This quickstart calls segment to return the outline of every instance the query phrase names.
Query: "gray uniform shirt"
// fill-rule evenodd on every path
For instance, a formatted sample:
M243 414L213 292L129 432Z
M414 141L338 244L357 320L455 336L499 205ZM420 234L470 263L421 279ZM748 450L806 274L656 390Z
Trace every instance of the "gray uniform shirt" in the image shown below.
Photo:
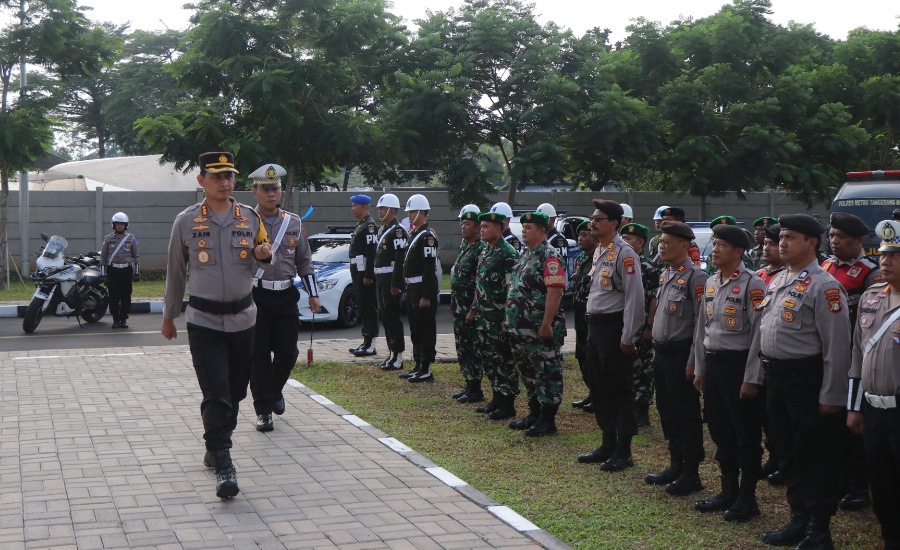
M631 246L626 243L617 233L611 242L605 247L598 246L594 253L591 272L591 284L587 304L587 313L600 314L623 312L624 324L621 343L627 345L633 344L635 336L643 327L645 323L643 283L641 277L640 258Z
M133 264L136 270L139 262L138 240L132 233L125 233L120 235L115 232L105 236L101 248L101 255L100 262L102 266L107 266L111 264ZM124 239L125 243L119 246L119 244Z
M820 404L840 406L846 406L848 381L848 366L850 362L850 328L846 293L840 283L818 265L815 259L792 277L789 270L782 271L770 281L762 305L763 311L760 330L761 352L768 357L775 359L798 359L822 354L824 359L824 371L820 399Z
M300 217L295 214L278 209L278 213L271 217L266 217L261 214L269 240L274 240L277 236L283 222L288 224L282 240L274 254L271 264L271 268L265 270L261 277L263 280L276 281L292 279L295 274L305 278L314 274L311 258L311 252L307 236L302 227Z
M701 307L701 302L706 287L707 275L701 268L693 263L689 256L682 263L668 267L661 276L659 289L657 295L657 306L652 333L653 341L666 342L693 339ZM688 361L693 360L696 354L696 342L692 342Z
M251 293L251 280L258 267L269 270L271 263L256 261L253 249L257 242L263 242L268 238L255 209L230 199L231 207L221 224L217 222L205 201L187 208L177 216L173 225L168 251L166 285L164 303L164 319L174 319L179 317L186 285L189 295L222 302L238 301ZM252 306L236 314L217 315L201 312L189 306L186 311L186 322L207 328L227 332L236 332L254 327L257 307ZM189 270L191 279L186 283Z
M706 364L704 353L708 350L716 351L749 350L743 382L762 385L764 378L764 374L758 354L760 349L759 326L762 309L761 305L765 292L765 283L757 274L746 269L742 261L733 273L723 282L721 271L707 279L700 316L695 333L695 375L705 376Z
M900 306L900 293L892 293L887 283L877 283L864 292L860 301L857 325L854 332L850 378L862 378L862 386L865 391L875 395L885 396L900 395L900 320L894 321L885 333L881 337L863 362L863 356L868 340L874 336L882 326Z

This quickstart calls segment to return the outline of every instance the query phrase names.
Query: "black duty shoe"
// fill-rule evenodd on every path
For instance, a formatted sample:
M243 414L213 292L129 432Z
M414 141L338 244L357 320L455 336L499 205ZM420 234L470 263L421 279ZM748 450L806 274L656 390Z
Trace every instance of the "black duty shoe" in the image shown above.
M784 484L784 476L782 470L777 470L766 478L769 483L774 486L780 486Z
M119 328L125 329L129 328L129 326L125 320L121 320L119 323Z
M591 396L589 394L587 397L580 401L578 401L572 402L572 407L578 409L582 408L590 404L592 400Z
M504 396L506 395L500 395L498 399L499 403L494 410L489 413L489 418L492 420L500 420L515 417L516 413L514 404L515 402L515 395Z
M430 363L423 363L419 371L412 376L407 379L408 382L413 383L418 383L429 382L434 381L434 377L432 372Z
M830 531L830 516L819 517L813 516L810 520L805 536L796 547L795 550L834 550L834 545Z
M215 468L215 452L213 451L207 450L204 456L203 461L203 465L208 468Z
M402 369L403 358L401 353L392 353L391 357L389 358L381 368L382 370L387 371L393 371Z
M364 342L355 348L348 348L349 353L351 354L355 354L355 352L363 349L370 346L372 344L369 342Z
M683 471L681 475L674 481L666 485L665 492L673 496L686 496L694 492L700 491L704 489L698 473L694 472Z
M792 513L789 522L781 530L764 533L761 538L762 542L774 546L794 546L804 539L809 522L809 515L797 513Z
M274 414L279 415L283 415L286 409L286 405L283 397L276 401L273 406L273 410Z
M417 362L412 370L406 373L405 373L398 375L399 378L404 379L408 379L416 375L421 367L421 363Z
M557 430L555 423L555 415L560 405L543 405L539 416L536 422L524 432L527 437L538 437L556 434Z
M585 463L589 464L594 463L603 463L610 459L614 453L614 449L605 449L601 447L589 452L578 456L576 460L580 463Z
M118 329L119 327L119 321L114 319L110 326L111 329Z
M373 343L368 346L358 349L352 353L357 357L363 357L375 355L377 354L377 351Z
M482 389L480 380L472 380L470 383L470 388L466 395L457 399L458 403L477 403L485 401L485 397Z
M508 425L509 428L516 430L526 430L532 427L537 421L537 416L533 416L529 415L517 421L510 422Z
M451 395L451 399L456 400L458 400L464 397L468 394L470 388L470 384L468 381L466 386L467 387L465 387L459 391Z
M647 484L658 485L667 485L679 478L682 472L682 467L681 463L676 465L671 465L666 469L659 473L646 475L644 479Z
M773 474L777 471L778 465L776 460L770 456L762 467L761 474L761 479L764 479Z
M839 509L847 511L853 511L860 510L871 504L871 497L869 491L864 489L852 489L843 497L839 503Z
M731 522L746 522L761 514L758 504L755 497L745 497L741 496L724 514L724 520Z
M702 513L724 511L729 510L736 502L737 495L733 493L728 493L723 490L723 491L711 498L710 499L698 501L694 503L694 509Z
M475 409L475 412L480 414L491 413L495 411L499 407L504 396L494 391L491 401L484 405L480 406Z
M649 417L649 405L639 405L636 415L636 422L638 427L647 427L651 425Z
M256 426L256 430L262 432L268 432L274 430L274 425L272 417L272 414L262 414L258 416Z
M586 413L593 413L594 411L592 402L589 403L583 406L581 410L585 412Z
M218 450L213 452L214 464L217 482L216 489L216 495L220 498L224 499L236 496L240 491L237 483L236 472L231 459L229 450Z
M623 471L628 468L634 466L634 462L632 456L630 455L626 457L613 457L601 463L600 468L601 470L609 472L616 472Z

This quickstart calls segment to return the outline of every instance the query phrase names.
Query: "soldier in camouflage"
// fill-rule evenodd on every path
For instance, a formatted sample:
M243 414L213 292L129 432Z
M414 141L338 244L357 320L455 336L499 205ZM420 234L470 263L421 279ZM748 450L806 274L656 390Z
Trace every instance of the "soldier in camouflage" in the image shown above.
M592 235L589 221L585 220L577 227L578 239L578 244L581 251L576 258L573 274L573 301L575 317L576 342L575 355L581 374L586 386L589 386L585 370L587 366L586 347L588 328L585 317L590 286L593 255L598 243L596 238ZM587 412L593 412L591 403L592 399L590 393L586 398L572 403L574 408L579 408Z
M477 206L470 204L462 208L458 217L462 239L459 252L452 270L451 281L451 303L450 314L452 318L458 359L461 372L465 381L465 388L451 396L461 403L475 403L485 400L481 384L484 373L477 355L478 334L471 322L467 322L466 316L471 313L475 293L477 265L482 246L479 236L479 217L480 211Z
M767 226L778 224L778 219L771 217L761 217L755 221L753 225L754 229L754 238L756 245L750 252L749 255L752 265L752 269L757 272L762 268L766 266L763 255L764 245L765 247L766 230Z
M474 327L478 336L478 356L485 373L491 381L493 392L493 400L485 406L476 408L476 412L489 414L490 419L498 420L515 416L514 401L519 392L518 376L512 356L508 334L502 330L509 282L517 266L519 257L514 248L502 238L503 224L506 217L500 213L488 213L480 215L482 246L478 262L474 302L466 318L467 325Z
M546 243L549 218L542 213L530 212L520 217L523 230L523 240L527 248L523 253L512 279L506 303L506 330L510 335L513 354L521 379L525 383L529 399L529 415L508 425L511 429L526 430L525 435L535 437L556 433L555 416L562 399L563 379L560 349L565 335L565 318L561 303L565 282L564 268L557 251Z
M644 254L645 246L649 233L649 228L640 224L630 223L623 226L621 232L622 237L635 251L640 256L641 268L641 274L644 292L645 325L640 335L635 337L634 370L634 381L636 396L637 426L649 426L649 408L653 402L654 383L653 374L653 350L651 328L649 324L650 305L658 290L661 271L657 265Z

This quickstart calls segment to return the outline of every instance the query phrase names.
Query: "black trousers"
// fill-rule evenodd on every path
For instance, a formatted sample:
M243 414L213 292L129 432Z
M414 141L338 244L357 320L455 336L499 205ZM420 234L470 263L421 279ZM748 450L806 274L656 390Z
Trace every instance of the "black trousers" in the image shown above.
M202 392L201 413L207 450L217 450L230 449L232 445L231 436L236 426L240 402L246 395L251 369L251 363L254 339L254 327L238 332L225 332L210 329L187 323L189 346L196 375Z
M107 285L109 296L109 308L113 321L122 321L128 318L130 313L133 283L132 279L133 275L133 270L131 266L124 268L119 268L108 266L106 271L107 275Z
M783 366L766 369L767 387L767 408L770 425L770 436L774 447L785 452L786 461L778 466L784 475L788 502L792 511L832 517L836 513L839 495L838 486L838 435L843 414L822 415L819 411L819 395L823 378L823 364L820 356L817 360L804 360L796 366Z
M839 459L839 490L842 495L846 494L850 491L860 491L869 489L869 478L863 436L855 434L846 426L846 410L840 414L843 416L842 425L839 431L839 444L840 448Z
M632 367L633 363L632 358L624 355L620 348L623 326L623 315L607 314L602 324L589 324L587 328L585 377L589 388L596 421L602 431L627 436L637 434L635 395Z
M375 282L369 285L363 284L364 273L359 272L355 268L351 266L351 274L354 292L362 321L362 334L365 339L373 339L379 336L379 330L378 299L377 300Z
M391 284L392 274L376 274L376 280L375 284L377 297L377 305L387 342L388 347L391 352L401 353L405 351L405 341L401 310L401 296L394 297L391 292Z
M272 414L275 402L283 398L282 391L298 358L299 311L297 303L300 296L299 290L292 286L286 290L276 291L253 287L253 299L257 306L257 313L250 385L256 415Z
M900 503L897 497L900 492L900 409L880 409L872 407L864 402L865 427L863 435L868 468L874 482L871 487L874 513L880 522L885 543L885 549L896 550L900 549Z
M436 319L438 295L424 296L430 299L430 306L426 308L419 307L419 302L423 295L420 282L408 285L407 293L408 319L410 331L410 336L413 346L413 357L416 362L427 363L433 363L436 356Z
M717 447L716 458L723 474L737 474L738 468L745 480L759 480L761 473L762 441L762 420L765 410L765 404L760 395L752 399L740 399L740 393L749 350L707 354L706 359L707 365L704 380L703 393L705 409L705 418L708 425L710 434Z
M705 456L703 440L700 394L686 378L685 373L690 353L690 341L676 344L668 343L656 345L656 351L653 365L657 404L664 436L667 440L670 453L679 454L686 465L694 467L702 462Z

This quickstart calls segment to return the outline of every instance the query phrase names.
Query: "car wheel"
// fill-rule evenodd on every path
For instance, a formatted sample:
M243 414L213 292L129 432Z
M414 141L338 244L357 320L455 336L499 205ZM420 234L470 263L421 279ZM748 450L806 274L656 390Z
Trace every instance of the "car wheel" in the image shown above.
M347 286L344 291L340 300L337 320L340 326L345 328L349 328L357 326L361 320L356 298L352 290L352 286Z

